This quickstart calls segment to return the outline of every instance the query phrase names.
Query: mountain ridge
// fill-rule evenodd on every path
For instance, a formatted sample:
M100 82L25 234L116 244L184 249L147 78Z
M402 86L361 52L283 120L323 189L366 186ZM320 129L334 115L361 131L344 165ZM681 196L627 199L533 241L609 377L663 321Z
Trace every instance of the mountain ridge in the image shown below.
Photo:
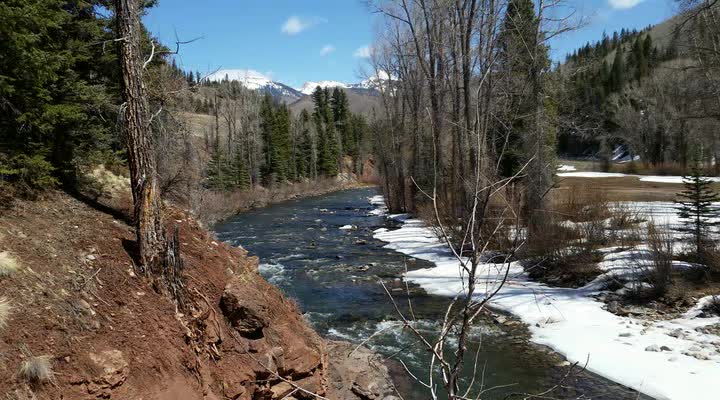
M221 69L205 77L204 80L218 82L225 80L238 81L247 89L263 91L271 94L275 99L288 104L293 104L312 94L317 87L333 89L337 87L350 91L354 91L359 95L365 95L374 96L378 90L388 78L387 74L381 74L378 76L374 76L356 83L348 83L332 80L310 81L304 82L303 86L296 88L281 82L274 80L270 77L255 70L249 69Z

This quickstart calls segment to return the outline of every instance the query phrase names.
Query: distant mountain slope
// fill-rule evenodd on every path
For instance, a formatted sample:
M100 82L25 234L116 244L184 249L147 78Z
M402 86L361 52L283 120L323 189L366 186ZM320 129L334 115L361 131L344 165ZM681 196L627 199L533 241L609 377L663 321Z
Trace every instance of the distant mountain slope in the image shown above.
M372 89L354 88L345 88L351 112L356 114L360 114L366 116L370 116L375 112L379 113L382 108L381 98L378 92ZM302 110L306 110L311 113L314 108L314 103L311 96L305 96L295 102L290 104L290 110L295 114L299 114Z
M311 95L318 86L322 88L332 88L339 87L346 91L352 112L368 116L380 109L380 99L378 90L385 82L388 76L374 77L352 84L329 80L305 82L301 88L297 89L283 83L275 81L269 77L257 71L249 69L222 69L210 75L204 79L211 82L237 81L247 89L268 93L276 100L290 105L290 109L296 114L304 110L313 111L314 105Z

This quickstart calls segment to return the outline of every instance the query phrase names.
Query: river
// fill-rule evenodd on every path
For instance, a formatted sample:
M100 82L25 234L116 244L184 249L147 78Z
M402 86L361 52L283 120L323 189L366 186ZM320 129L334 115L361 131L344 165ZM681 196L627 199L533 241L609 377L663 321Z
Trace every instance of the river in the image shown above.
M373 238L373 230L382 227L392 228L392 223L381 216L368 215L373 208L367 198L378 193L375 188L340 191L322 196L290 201L243 213L214 226L219 239L236 246L240 245L261 259L260 272L265 278L297 301L311 324L323 337L360 343L377 331L397 323L397 313L379 281L384 281L399 304L407 304L408 295L401 277L405 269L427 268L433 265L384 248L384 243ZM563 384L547 395L557 398L629 399L645 398L630 390L585 371L565 378L568 367L561 365L562 358L544 348L528 343L528 331L518 324L498 324L489 316L481 320L473 331L471 353L468 359L467 376L471 374L472 358L479 345L479 375L483 376L483 399L524 398L513 393L538 393ZM368 346L391 360L402 360L413 374L426 381L429 356L412 334L397 329L387 329L368 342ZM415 315L424 331L429 335L433 334L448 302L445 298L428 295L418 288L410 287L409 294ZM427 389L411 380L398 362L390 361L390 366L401 394L408 400L428 398ZM353 229L339 229L349 226Z

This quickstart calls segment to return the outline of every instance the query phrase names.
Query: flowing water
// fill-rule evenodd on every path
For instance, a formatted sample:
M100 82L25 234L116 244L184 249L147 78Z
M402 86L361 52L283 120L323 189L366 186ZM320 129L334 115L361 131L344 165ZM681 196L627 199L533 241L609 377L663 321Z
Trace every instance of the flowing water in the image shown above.
M412 334L399 328L397 314L389 297L379 282L384 282L402 309L409 314L408 296L420 329L429 336L434 335L449 299L427 295L418 287L406 287L400 277L405 270L432 267L430 263L414 259L384 248L384 243L372 238L372 230L382 227L392 228L391 223L381 216L368 215L373 208L367 198L378 193L374 188L342 191L323 196L291 201L244 213L229 219L215 227L218 238L235 246L240 245L261 259L260 272L269 281L298 301L307 319L320 334L329 339L345 340L360 343L379 331L366 345L386 357L399 390L405 399L429 399L427 389L412 379L399 361L421 380L427 382L429 355ZM539 393L560 385L547 395L557 398L638 399L638 394L587 372L582 372L566 377L568 367L557 366L562 359L545 349L528 343L527 330L519 325L496 324L488 317L480 321L472 333L466 373L468 377L472 375L473 358L478 354L477 383L475 393L482 389L484 399L524 398L518 393ZM339 229L350 225L353 229Z

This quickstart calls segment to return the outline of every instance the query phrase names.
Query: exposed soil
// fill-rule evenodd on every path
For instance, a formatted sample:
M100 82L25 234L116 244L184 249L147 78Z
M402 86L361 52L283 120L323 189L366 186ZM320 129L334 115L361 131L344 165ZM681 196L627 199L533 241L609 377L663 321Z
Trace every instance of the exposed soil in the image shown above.
M333 378L328 372L336 362L328 354L326 343L306 324L295 305L256 273L258 260L240 249L218 242L195 220L179 210L167 209L168 228L178 227L185 269L184 278L188 307L180 311L161 287L138 273L133 263L134 233L127 224L68 195L57 192L35 202L20 202L0 216L0 251L9 251L19 262L20 270L7 277L0 277L0 295L9 299L12 309L6 328L0 331L0 392L12 398L65 399L113 398L124 399L265 399L310 397L305 391L324 395L337 379L373 391L351 377ZM50 356L53 373L51 382L30 383L18 374L21 363L32 356ZM377 373L372 383L388 375L368 364L353 367ZM384 391L379 398L390 396Z

